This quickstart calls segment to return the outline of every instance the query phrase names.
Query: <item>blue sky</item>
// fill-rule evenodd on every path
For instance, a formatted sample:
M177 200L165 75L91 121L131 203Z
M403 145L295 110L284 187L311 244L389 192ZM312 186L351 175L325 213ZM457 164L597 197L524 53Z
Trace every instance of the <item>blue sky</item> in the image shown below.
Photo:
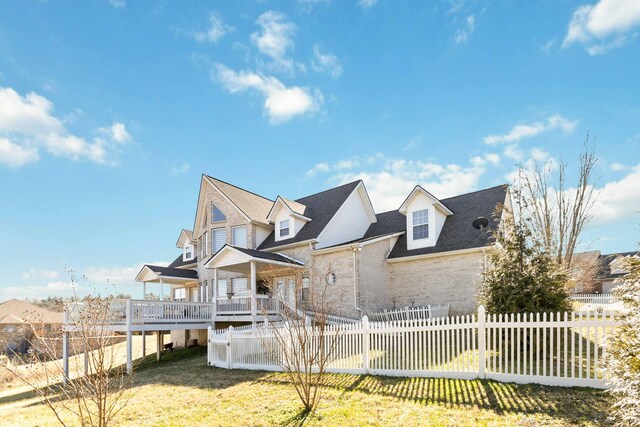
M386 0L322 1L226 1L188 2L112 0L84 1L0 1L0 226L0 298L69 294L67 267L101 287L109 279L127 293L142 294L132 280L143 262L171 262L178 254L175 243L181 228L191 228L201 173L206 173L269 197L299 197L362 177L378 211L397 208L416 182L441 198L507 182L518 164L534 158L564 160L572 174L587 131L596 140L600 157L597 213L583 239L582 249L598 249L607 252L636 249L640 220L640 5L636 0L403 2Z

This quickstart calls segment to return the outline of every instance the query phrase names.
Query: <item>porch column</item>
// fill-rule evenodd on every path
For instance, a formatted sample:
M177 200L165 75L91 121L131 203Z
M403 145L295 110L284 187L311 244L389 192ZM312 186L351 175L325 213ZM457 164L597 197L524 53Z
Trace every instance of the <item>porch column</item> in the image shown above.
M217 309L218 289L218 269L214 267L213 272L213 281L212 285L213 289L213 304L214 302L212 313L213 311L213 320L215 321L217 313Z
M250 271L251 289L251 306L252 322L254 327L256 326L257 310L257 296L256 281L257 283L256 276L256 266L255 261L250 261L250 267L251 273Z
M163 301L164 299L164 288L163 279L161 278L159 279L160 287L160 300Z
M144 300L146 299L147 291L146 287L147 283L146 281L144 282L143 283L143 295L142 299Z

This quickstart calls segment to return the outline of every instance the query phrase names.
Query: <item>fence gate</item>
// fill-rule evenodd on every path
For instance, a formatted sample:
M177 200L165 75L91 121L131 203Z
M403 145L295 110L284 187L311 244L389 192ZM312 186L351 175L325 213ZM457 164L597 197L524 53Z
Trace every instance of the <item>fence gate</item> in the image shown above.
M222 334L218 334L212 333L212 328L208 327L208 363L210 366L214 366L226 368L230 368L229 364L231 360L230 353L231 348L230 345L229 332ZM229 330L233 331L232 325Z

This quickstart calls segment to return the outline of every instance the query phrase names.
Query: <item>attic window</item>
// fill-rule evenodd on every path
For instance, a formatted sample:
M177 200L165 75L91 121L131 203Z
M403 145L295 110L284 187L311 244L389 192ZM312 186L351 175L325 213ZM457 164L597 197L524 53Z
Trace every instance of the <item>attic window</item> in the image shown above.
M422 210L413 212L413 240L425 239L429 237L428 216L428 209Z
M214 203L212 203L211 206L212 218L212 222L221 222L226 220L226 216L222 213L222 211L216 207Z
M289 234L289 220L282 220L284 221L280 221L280 228L279 226L280 232L280 237L288 236Z
M193 245L186 245L184 251L184 260L191 260L193 257L193 249L194 249Z

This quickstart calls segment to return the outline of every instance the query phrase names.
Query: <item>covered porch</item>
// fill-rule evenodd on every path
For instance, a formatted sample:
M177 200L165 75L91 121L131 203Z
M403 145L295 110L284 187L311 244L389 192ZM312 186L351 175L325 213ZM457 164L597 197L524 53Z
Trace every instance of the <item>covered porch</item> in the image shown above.
M262 317L279 314L282 304L288 303L282 294L274 295L274 287L270 280L280 275L290 274L291 269L304 269L304 262L283 255L226 245L204 264L207 269L213 270L212 289L211 301L215 302L216 320L229 321L250 321L255 324ZM233 273L233 278L222 278L222 272Z

